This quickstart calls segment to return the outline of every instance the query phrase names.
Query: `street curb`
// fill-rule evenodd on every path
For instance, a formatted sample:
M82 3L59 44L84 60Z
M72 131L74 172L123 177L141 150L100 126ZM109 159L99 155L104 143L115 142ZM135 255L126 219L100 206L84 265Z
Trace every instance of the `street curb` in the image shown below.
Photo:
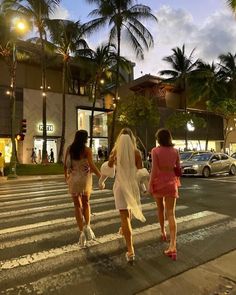
M134 294L139 295L166 295L168 291L168 295L177 295L181 294L202 295L206 294L223 295L225 294L234 295L236 294L236 264L232 262L236 261L236 250L233 250L219 257L208 262L186 271L167 280L163 281L163 282L145 290Z

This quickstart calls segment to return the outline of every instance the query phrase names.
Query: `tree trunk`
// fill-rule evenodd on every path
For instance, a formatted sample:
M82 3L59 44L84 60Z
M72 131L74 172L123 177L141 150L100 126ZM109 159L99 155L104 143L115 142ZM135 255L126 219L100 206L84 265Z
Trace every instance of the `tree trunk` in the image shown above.
M185 76L181 79L183 79L181 83L182 85L182 95L184 102L184 111L186 115L187 113L187 106L188 108L187 100L186 85L186 78ZM185 131L185 149L188 150L188 133L187 124L186 122Z
M209 136L209 113L207 110L207 114L206 127L206 140L205 149L207 152L208 148Z
M43 34L41 28L39 28L39 31L41 43L41 57L42 85L42 93L43 99L42 110L42 114L43 134L43 139L42 158L42 163L44 164L48 163L47 146L47 117L46 110L47 106L46 105L47 101L46 96L46 74L45 55L45 47L44 43Z
M16 143L15 139L16 133L15 123L16 113L16 99L15 95L16 87L16 62L17 64L16 57L16 47L14 42L13 44L12 59L13 57L12 63L10 67L11 79L11 134L12 150L10 162L10 172L8 176L9 178L13 178L17 177L16 174L16 161L17 163L16 154Z
M61 141L59 153L58 158L58 163L63 163L63 158L65 142L65 134L66 116L66 101L65 96L66 96L65 92L66 75L67 61L64 61L63 64L62 81L62 126Z
M115 128L117 112L117 108L119 99L119 82L120 64L120 50L121 36L121 32L120 28L118 28L117 37L118 46L117 57L116 73L116 77L115 96L115 101L114 99L115 107L113 112L112 121L111 132L109 148L109 153L110 153L114 145Z
M99 78L96 78L95 84L94 87L94 96L92 93L93 97L93 101L91 114L90 125L90 148L92 148L93 138L94 116L95 107L96 103L97 95L98 90L97 92Z
M229 123L230 120L229 119L225 119L226 124L225 125L224 131L224 135L223 150L224 154L226 151L226 143L228 136L230 132L228 131Z
M186 122L184 135L185 141L185 149L188 150L188 131L187 124ZM183 93L184 103L184 111L186 115L187 113L187 101L186 92L184 89Z

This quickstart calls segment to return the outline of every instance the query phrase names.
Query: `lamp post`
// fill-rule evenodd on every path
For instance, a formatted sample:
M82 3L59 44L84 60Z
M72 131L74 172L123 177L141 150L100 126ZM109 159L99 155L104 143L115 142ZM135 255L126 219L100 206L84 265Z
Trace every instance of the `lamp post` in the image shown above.
M15 118L16 110L16 96L15 98L16 92L16 70L17 64L16 49L16 45L15 40L13 40L12 45L12 56L11 77L10 93L11 109L11 134L12 150L10 162L10 171L8 175L8 179L12 179L17 178L16 169L16 138L15 140L16 130ZM15 24L14 28L15 30L19 30L20 32L24 32L26 27L25 26L24 22L20 21L16 21Z

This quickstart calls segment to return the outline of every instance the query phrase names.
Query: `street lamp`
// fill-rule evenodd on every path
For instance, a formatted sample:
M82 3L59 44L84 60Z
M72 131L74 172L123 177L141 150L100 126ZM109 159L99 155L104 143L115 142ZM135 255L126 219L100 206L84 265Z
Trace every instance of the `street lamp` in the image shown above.
M9 94L10 95L11 107L11 134L12 150L10 162L10 170L8 175L8 179L17 178L16 169L16 141L15 137L16 133L15 119L16 109L16 99L15 95L16 89L16 68L17 64L16 49L16 44L15 40L13 40L12 45L12 59L11 78L11 82ZM18 19L14 19L13 22L13 29L18 32L23 33L25 32L26 26L24 21Z

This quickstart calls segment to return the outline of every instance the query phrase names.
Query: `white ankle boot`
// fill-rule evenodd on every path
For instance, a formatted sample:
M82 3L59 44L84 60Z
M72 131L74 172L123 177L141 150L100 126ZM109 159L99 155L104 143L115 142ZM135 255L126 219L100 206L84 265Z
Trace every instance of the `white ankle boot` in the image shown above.
M86 237L84 232L82 231L80 234L79 242L80 246L85 247L86 245Z
M87 240L89 241L90 240L94 240L96 238L94 233L89 225L85 225L87 226L84 226L84 230L83 231L85 235Z

